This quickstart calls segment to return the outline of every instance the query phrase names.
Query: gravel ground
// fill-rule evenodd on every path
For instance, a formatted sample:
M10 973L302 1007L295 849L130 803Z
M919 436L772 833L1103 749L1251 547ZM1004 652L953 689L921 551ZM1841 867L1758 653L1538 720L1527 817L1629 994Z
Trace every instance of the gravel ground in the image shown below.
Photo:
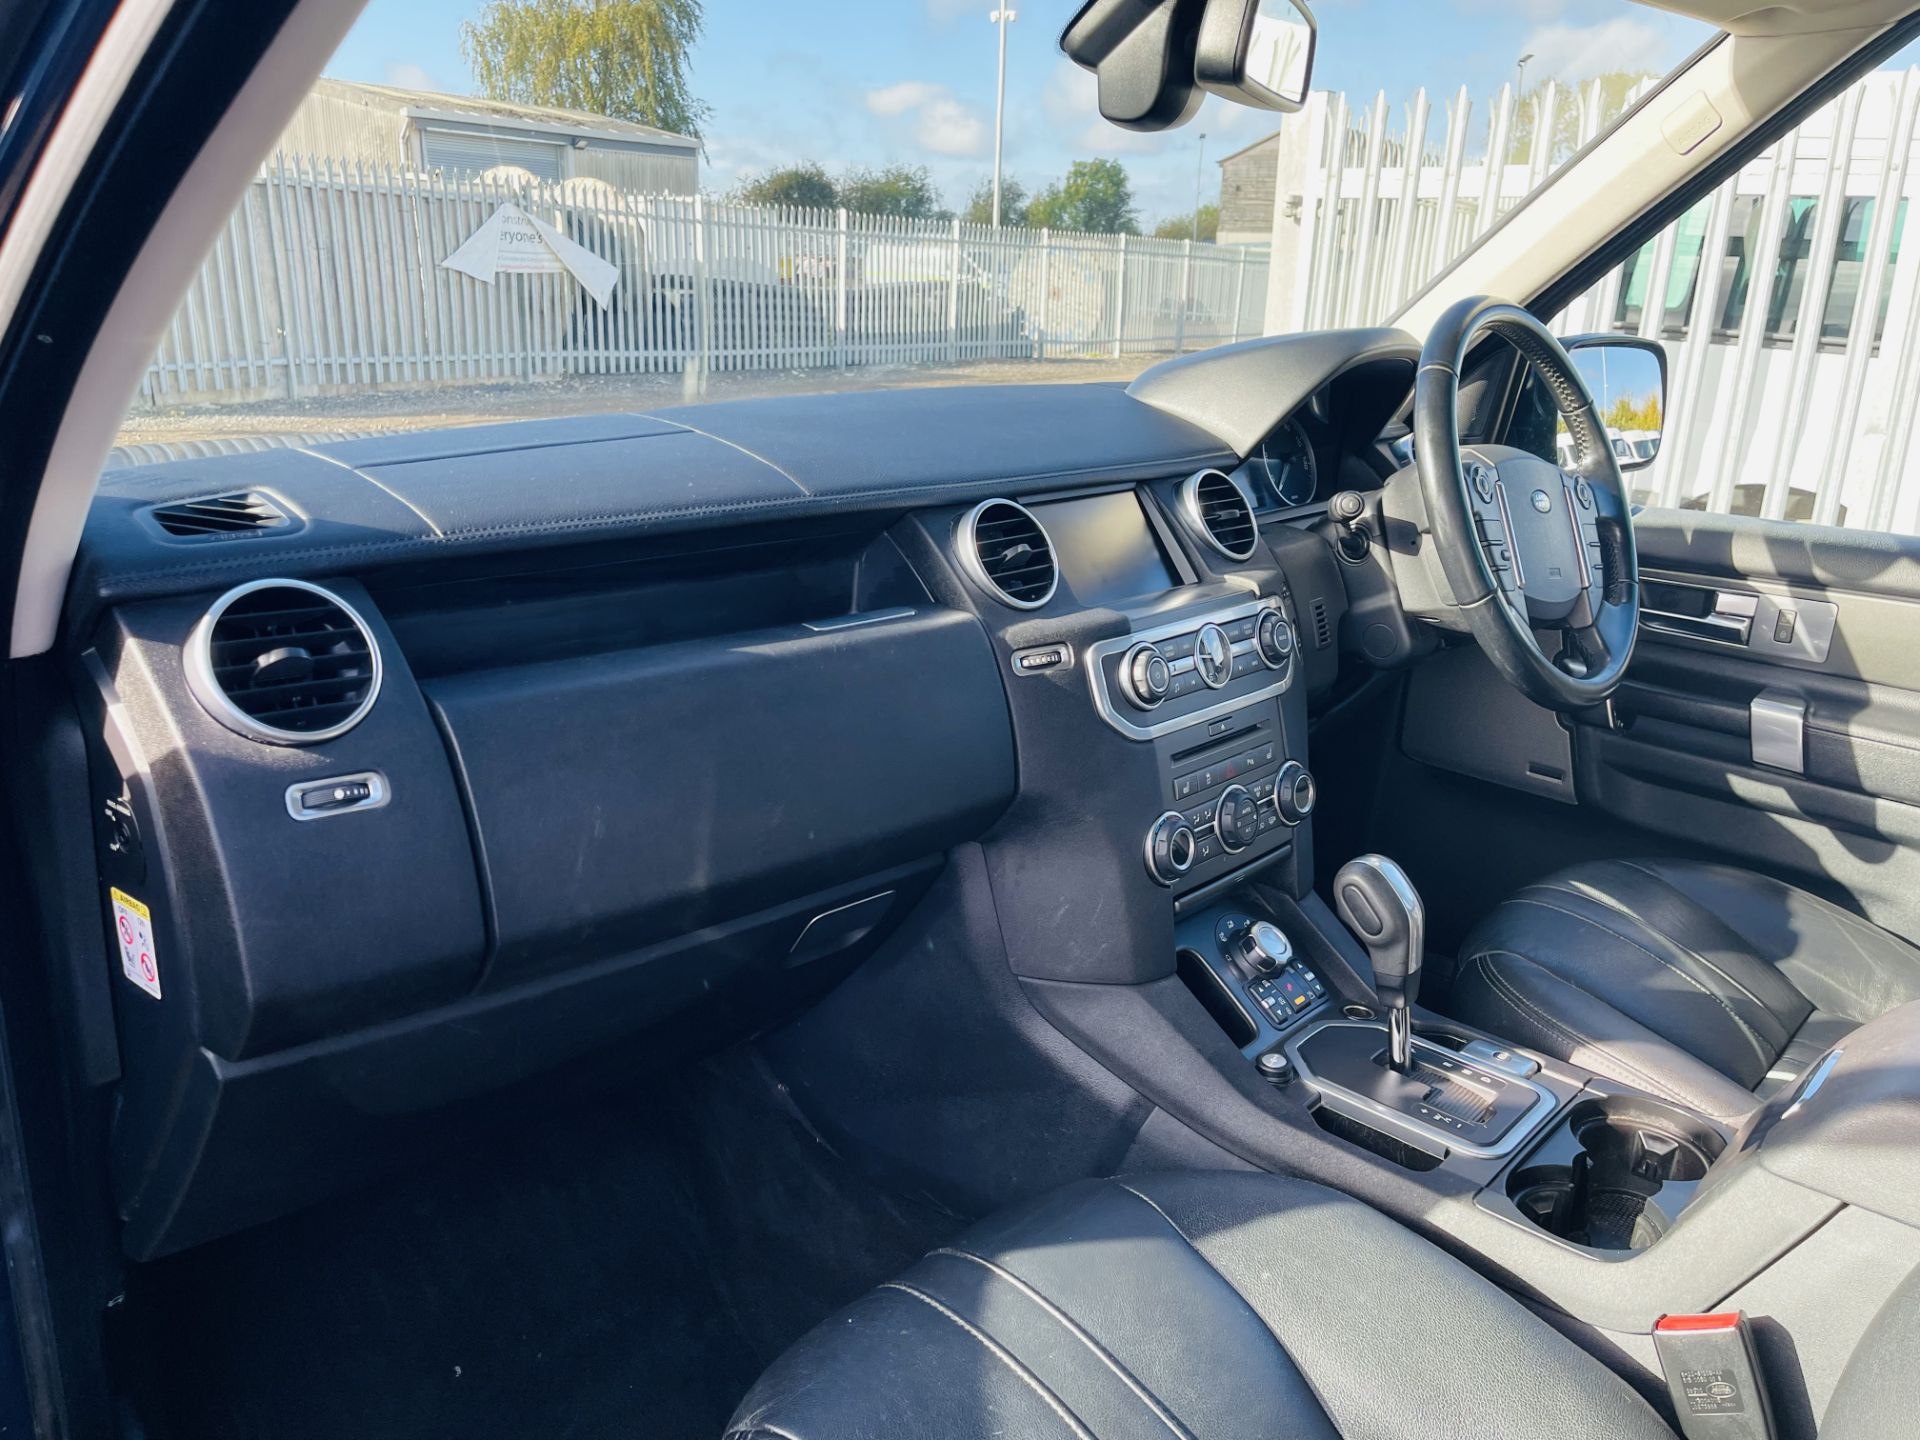
M320 438L657 407L693 400L715 400L856 390L1000 383L1128 381L1161 357L1148 355L1096 361L994 362L949 366L908 366L711 374L703 393L676 376L607 376L523 383L496 382L318 397L306 400L156 409L137 406L124 420L117 439L116 463L139 463L165 457L152 447L290 436Z

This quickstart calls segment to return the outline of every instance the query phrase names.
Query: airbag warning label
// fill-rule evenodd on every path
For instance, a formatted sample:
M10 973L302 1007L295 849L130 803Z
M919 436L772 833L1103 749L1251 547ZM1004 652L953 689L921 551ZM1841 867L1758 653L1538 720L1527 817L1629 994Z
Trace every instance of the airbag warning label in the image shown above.
M110 888L115 930L123 972L128 980L157 1000L163 997L153 937L150 911L146 905L117 888Z
M1725 1369L1700 1369L1682 1371L1682 1387L1689 1412L1693 1414L1719 1414L1743 1412L1745 1407L1733 1373Z

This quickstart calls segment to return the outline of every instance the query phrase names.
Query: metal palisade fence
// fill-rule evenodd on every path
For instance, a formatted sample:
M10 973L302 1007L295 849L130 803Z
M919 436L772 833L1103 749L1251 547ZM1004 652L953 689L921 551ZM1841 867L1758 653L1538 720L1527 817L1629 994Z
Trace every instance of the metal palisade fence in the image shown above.
M1920 395L1920 246L1902 243L1918 175L1913 162L1920 70L1868 74L1715 189L1555 318L1562 334L1615 330L1664 342L1670 383L1656 462L1632 478L1650 503L1920 533L1920 457L1911 441ZM1505 87L1480 119L1464 89L1442 108L1421 92L1396 113L1383 96L1358 111L1341 96L1317 94L1283 145L1269 326L1288 330L1383 321L1637 98L1638 89L1592 84L1574 90L1548 85L1520 100Z
M459 177L274 157L253 180L191 285L147 371L140 394L151 405L287 398L388 387L609 374L917 364L1171 352L1259 334L1267 302L1266 249L881 217L623 192L596 180L541 182L523 174ZM504 203L514 203L618 267L611 303L602 308L567 274L500 274L489 284L441 264Z

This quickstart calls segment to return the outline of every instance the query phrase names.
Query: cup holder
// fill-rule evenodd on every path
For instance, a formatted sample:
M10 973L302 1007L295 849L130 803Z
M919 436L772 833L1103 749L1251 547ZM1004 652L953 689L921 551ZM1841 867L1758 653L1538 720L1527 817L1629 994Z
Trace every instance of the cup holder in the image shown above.
M1697 1117L1655 1101L1611 1096L1581 1100L1508 1178L1506 1194L1528 1221L1571 1243L1606 1251L1637 1251L1651 1246L1672 1226L1725 1146L1725 1138Z

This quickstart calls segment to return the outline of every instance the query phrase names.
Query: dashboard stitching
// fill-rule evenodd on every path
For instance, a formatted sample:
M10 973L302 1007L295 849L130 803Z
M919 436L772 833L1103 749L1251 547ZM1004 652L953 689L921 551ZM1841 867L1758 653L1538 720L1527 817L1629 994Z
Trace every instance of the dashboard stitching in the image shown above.
M444 530L433 536L408 536L330 546L274 548L270 551L192 564L120 573L112 578L124 582L218 573L280 561L361 555L404 548L433 549L452 541L548 534L612 527L629 523L774 511L857 508L866 502L971 489L989 496L1014 484L1136 473L1137 467L1098 467L1076 472L1051 472L994 479L972 479L822 495L814 494L665 509L613 512L558 521L524 521L494 526ZM1167 460L1169 466L1189 464L1206 457Z

